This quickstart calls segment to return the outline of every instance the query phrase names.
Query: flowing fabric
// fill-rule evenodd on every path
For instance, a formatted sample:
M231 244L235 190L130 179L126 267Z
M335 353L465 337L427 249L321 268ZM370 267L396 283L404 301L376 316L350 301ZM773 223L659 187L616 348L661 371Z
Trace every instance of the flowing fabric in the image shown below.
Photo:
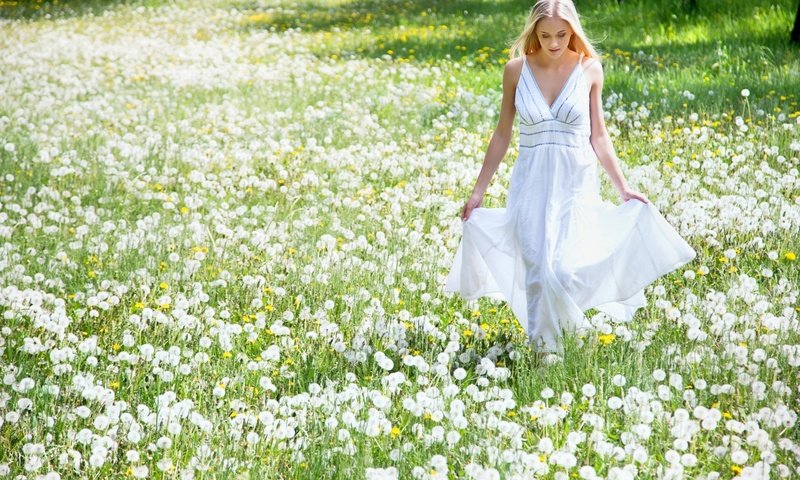
M584 312L592 307L622 321L630 321L638 309L646 305L644 288L658 278L690 262L697 254L665 219L653 204L634 199L615 205L601 198L596 156L590 142L589 87L584 78L583 53L552 105L548 107L525 56L515 95L515 105L519 119L519 154L512 170L505 208L476 208L463 224L462 237L444 286L446 291L457 292L468 300L484 296L499 298L506 301L538 351L563 352L562 330L573 331L592 328Z

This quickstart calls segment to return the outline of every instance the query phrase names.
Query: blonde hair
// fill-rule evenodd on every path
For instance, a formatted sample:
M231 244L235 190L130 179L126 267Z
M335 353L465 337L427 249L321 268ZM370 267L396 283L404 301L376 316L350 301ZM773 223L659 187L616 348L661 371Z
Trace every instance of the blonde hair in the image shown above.
M531 9L524 28L508 49L510 59L541 49L541 45L535 31L538 22L544 17L557 16L569 23L573 31L567 48L578 53L582 51L587 58L600 58L600 52L594 47L581 26L580 19L572 0L538 0Z

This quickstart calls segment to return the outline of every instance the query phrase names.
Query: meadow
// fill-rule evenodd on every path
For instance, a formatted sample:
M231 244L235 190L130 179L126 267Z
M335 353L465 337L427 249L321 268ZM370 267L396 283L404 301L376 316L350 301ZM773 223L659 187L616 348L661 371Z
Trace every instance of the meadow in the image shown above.
M629 185L645 194L698 253L697 259L646 287L647 305L627 324L590 309L593 331L566 334L563 353L538 360L507 305L488 298L468 302L441 289L461 235L460 209L472 188L497 119L508 43L523 26L530 2L212 0L208 1L0 1L0 478L472 479L797 478L800 474L800 88L800 47L788 43L796 2L699 0L695 11L679 0L576 2L585 29L603 55L605 120ZM503 206L517 142L516 136L484 199L484 207ZM607 175L600 169L605 198L619 203Z

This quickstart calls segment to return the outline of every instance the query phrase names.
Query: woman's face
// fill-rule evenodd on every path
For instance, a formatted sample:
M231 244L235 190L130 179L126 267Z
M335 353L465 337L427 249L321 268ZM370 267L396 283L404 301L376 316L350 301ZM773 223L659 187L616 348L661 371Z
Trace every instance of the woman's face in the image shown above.
M543 17L537 24L535 28L535 32L544 52L552 58L557 58L561 56L566 49L572 34L572 30L568 22L560 18L554 17Z

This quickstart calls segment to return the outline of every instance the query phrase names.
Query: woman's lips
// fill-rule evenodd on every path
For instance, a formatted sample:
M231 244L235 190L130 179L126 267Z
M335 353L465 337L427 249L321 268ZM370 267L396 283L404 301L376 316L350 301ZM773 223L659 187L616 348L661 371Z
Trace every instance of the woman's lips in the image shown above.
M548 50L554 53L558 51L560 49L550 49Z

